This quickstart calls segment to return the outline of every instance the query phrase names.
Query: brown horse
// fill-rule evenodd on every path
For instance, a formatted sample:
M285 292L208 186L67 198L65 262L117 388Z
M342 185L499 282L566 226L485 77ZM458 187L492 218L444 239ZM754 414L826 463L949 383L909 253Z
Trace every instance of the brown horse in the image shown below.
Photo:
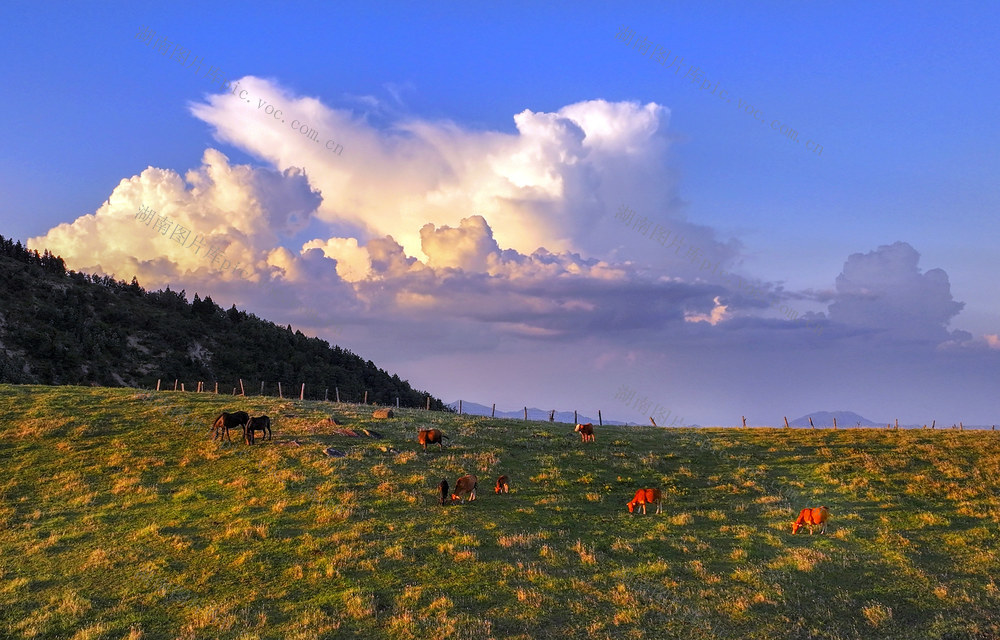
M805 508L801 510L797 519L792 525L792 534L796 534L803 526L808 526L810 535L812 535L814 526L819 525L821 526L820 534L825 533L828 519L828 510L826 506L815 508Z
M243 429L250 419L250 415L243 411L238 411L232 413L222 412L215 420L211 428L213 431L213 442L217 436L221 439L224 437L232 442L229 432L229 429L239 427Z
M657 507L655 514L661 513L662 499L660 489L655 488L641 489L637 490L633 499L627 505L630 513L632 514L636 505L641 505L643 514L646 514L646 505L655 503Z
M265 415L251 418L244 427L244 439L246 444L250 445L254 444L255 440L254 431L262 431L262 438L265 432L268 440L272 440L271 428L271 424L269 416Z

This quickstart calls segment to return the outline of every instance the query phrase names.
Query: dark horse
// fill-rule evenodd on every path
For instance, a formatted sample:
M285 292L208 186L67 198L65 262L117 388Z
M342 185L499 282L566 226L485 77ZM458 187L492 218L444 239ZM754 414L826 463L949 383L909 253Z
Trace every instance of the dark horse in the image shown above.
M223 437L232 442L229 432L230 428L244 428L246 424L250 419L250 415L243 411L232 412L234 413L223 412L217 417L212 426L213 432L213 441L218 437L222 439Z
M247 445L251 445L255 443L254 431L258 430L262 432L262 438L266 432L268 441L272 439L270 418L265 415L262 416L250 418L244 429L244 439Z

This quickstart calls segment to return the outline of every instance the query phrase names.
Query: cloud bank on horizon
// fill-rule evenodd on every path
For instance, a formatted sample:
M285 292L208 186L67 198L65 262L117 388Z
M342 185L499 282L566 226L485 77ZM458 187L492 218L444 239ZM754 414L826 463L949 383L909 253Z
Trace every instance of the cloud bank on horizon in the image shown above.
M190 105L190 113L212 127L217 140L258 157L265 166L234 165L219 149L205 149L201 165L184 173L154 166L120 182L100 208L28 241L30 247L59 253L71 268L137 278L149 289L169 285L237 303L265 317L310 328L346 327L358 352L379 354L380 362L410 373L436 367L428 386L472 392L468 385L504 385L504 366L484 373L491 363L529 353L546 362L525 377L525 389L545 385L560 393L610 394L626 378L650 374L681 385L683 365L698 368L690 383L736 384L732 365L767 353L775 367L773 385L763 384L758 393L777 394L800 354L811 351L849 364L879 355L887 366L929 365L960 357L983 374L997 370L1000 337L976 336L948 327L964 305L952 298L948 276L942 269L920 270L918 250L901 241L849 256L833 288L794 292L744 274L764 294L753 296L708 273L683 252L664 250L613 219L622 202L647 214L728 271L742 273L741 243L685 218L670 160L669 110L661 105L591 100L568 105L552 113L525 111L514 115L515 132L473 131L454 123L400 117L390 128L376 129L363 117L296 95L273 81L248 76L239 81L250 101L223 92ZM222 272L200 254L135 219L139 207L148 207L239 263L242 272ZM337 156L287 124L293 117L335 137L346 153ZM568 368L595 372L575 387L562 378ZM286 123L258 108L259 101L278 106ZM778 313L777 308L810 308L794 320ZM824 328L820 337L806 327L807 320Z

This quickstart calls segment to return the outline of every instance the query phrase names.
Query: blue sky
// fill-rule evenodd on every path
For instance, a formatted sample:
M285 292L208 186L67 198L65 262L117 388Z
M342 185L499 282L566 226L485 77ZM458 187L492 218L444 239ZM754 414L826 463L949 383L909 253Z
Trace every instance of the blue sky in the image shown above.
M968 423L997 421L989 385L1000 369L1000 285L995 277L998 197L997 122L990 114L1000 85L995 45L1000 10L978 3L694 3L483 3L426 6L418 3L303 3L233 8L219 3L12 3L0 7L0 46L7 97L0 126L0 233L61 253L72 268L138 276L147 287L172 285L331 337L444 398L571 409L646 422L646 410L614 397L626 386L700 424L731 423L742 413L772 423L813 410L851 409L871 418L922 422L933 411ZM221 277L192 255L166 249L126 216L139 200L256 261L250 278ZM613 219L622 203L664 225L745 278L768 284L769 300L749 299ZM252 88L253 105L231 100L204 78L134 38L143 24ZM341 157L313 155L312 143L253 107L263 99L314 119L316 130L344 145ZM684 58L678 75L616 38L622 26ZM714 97L683 76L693 69L759 114ZM782 305L829 324L819 337L776 312ZM182 180L192 171L208 177L233 171L211 194ZM792 143L769 126L774 119L797 129L801 143ZM323 295L339 300L328 313L317 308ZM821 156L804 148L807 138L823 144Z

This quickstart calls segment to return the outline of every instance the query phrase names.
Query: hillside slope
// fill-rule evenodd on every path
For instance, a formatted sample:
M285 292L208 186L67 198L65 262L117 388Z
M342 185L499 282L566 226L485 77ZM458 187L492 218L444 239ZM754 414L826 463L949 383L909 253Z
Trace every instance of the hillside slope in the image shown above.
M266 393L276 395L279 382L298 393L300 383L307 383L306 396L321 399L338 387L343 401L361 402L367 390L369 403L394 404L397 396L403 406L425 407L427 394L343 348L272 323L234 308L224 311L209 298L187 301L184 290L147 292L134 280L130 283L66 270L62 260L45 252L42 256L0 236L0 383L97 384L108 386L155 387L157 380L184 382L189 391L202 381L212 390L217 381L222 392L231 392L241 377L249 387L246 393L259 392L261 380L267 383ZM431 409L444 409L441 400L431 397Z
M317 402L110 389L0 385L0 638L154 639L475 638L996 638L1000 632L996 483L1000 475L1000 440L994 432L776 429L668 429L605 427L585 446L568 425L502 420L403 409L395 419L374 423L365 408ZM272 415L276 438L250 446L210 441L206 425L224 407ZM438 507L433 490L443 476L453 483L463 473L480 475L478 501ZM800 507L827 505L832 516L828 535L790 535L790 524ZM624 503L644 485L663 488L663 515L629 515ZM315 425L331 413L348 427L375 429L383 439L352 438ZM440 427L451 439L424 454L414 442L417 426ZM500 472L511 476L511 494L495 496L491 483ZM327 446L347 453L342 459L323 455Z

